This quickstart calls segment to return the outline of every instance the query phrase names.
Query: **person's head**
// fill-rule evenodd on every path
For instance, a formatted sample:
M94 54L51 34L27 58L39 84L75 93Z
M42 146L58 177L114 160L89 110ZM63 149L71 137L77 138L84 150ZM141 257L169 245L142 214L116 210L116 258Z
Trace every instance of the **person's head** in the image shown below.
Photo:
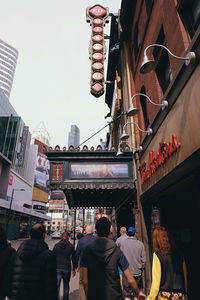
M128 230L128 236L134 236L136 232L136 229L133 227L129 227Z
M108 236L110 232L111 223L108 218L104 217L100 218L96 223L96 230L99 237L108 237Z
M121 227L120 230L120 235L123 235L127 233L126 227Z
M153 245L155 252L165 255L167 254L171 254L175 248L175 244L172 238L166 228L161 226L156 228L155 228L153 232Z
M6 230L2 227L0 227L0 249L2 249L6 248L7 244L7 237Z
M34 224L31 229L30 234L31 239L44 240L45 236L45 226L41 224Z
M67 231L66 231L64 232L63 232L61 236L62 240L69 240L69 235Z
M87 225L85 229L85 234L92 234L93 232L93 226L91 225Z
M114 231L112 224L110 227L110 233L113 233Z

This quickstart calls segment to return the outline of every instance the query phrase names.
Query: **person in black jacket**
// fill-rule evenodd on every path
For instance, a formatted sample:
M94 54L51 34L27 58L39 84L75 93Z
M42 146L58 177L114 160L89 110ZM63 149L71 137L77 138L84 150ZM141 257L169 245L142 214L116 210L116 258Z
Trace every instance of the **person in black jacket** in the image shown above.
M98 220L96 224L96 228L98 236L99 237L87 246L83 254L82 264L83 268L83 282L85 293L87 297L87 300L123 300L118 267L122 270L128 282L131 287L135 292L138 300L145 300L146 296L139 290L136 282L129 269L129 264L125 256L118 246L117 247L114 241L108 239L111 224L107 217L103 217Z
M64 291L63 296L63 300L68 300L69 298L69 283L71 275L71 260L73 264L73 268L72 275L75 276L75 252L74 247L69 241L69 234L65 231L62 235L62 240L60 241L56 244L55 245L53 249L53 253L55 253L57 266L57 280L58 300L60 299L59 293L60 295L60 286L62 278L63 280L63 287Z
M7 238L6 230L2 227L0 227L0 300L6 299L5 298L6 294L5 287L5 281L4 283L5 278L5 274L6 274L10 259L15 252L15 249L8 243Z
M9 267L7 279L8 287L7 296L12 300L57 300L57 289L56 266L56 261L55 257L52 252L48 249L48 245L44 242L45 234L45 227L40 224L36 224L31 228L30 235L30 239L23 242L22 243L15 254L12 256L11 261Z

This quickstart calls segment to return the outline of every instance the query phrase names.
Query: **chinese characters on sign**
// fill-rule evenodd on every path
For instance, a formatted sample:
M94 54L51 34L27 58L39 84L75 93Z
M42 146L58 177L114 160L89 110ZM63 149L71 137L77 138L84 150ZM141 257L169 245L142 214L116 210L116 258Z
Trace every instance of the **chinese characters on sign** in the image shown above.
M62 181L63 179L63 164L53 164L52 167L51 181Z
M96 5L90 8L87 8L86 12L87 22L89 22L92 28L92 35L90 43L90 48L89 52L90 52L91 67L90 90L91 94L96 97L100 97L104 92L104 64L105 54L104 31L104 27L106 22L108 23L109 12L107 7L106 9L100 5Z
M141 178L142 184L150 178L155 173L158 168L168 160L170 156L174 153L181 147L181 143L177 141L177 139L176 135L172 135L172 138L169 143L163 142L159 143L159 150L160 151L156 152L154 150L149 153L149 166L147 166L147 162L145 160L141 167Z

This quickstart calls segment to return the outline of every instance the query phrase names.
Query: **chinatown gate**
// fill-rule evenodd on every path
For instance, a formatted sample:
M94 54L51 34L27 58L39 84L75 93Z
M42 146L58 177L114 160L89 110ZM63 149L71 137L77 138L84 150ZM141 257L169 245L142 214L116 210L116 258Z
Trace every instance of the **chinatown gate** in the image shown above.
M68 151L64 146L63 151L61 151L59 146L56 146L54 151L51 147L48 152L45 152L50 163L50 190L62 190L64 193L69 206L69 208L82 208L115 208L117 219L118 228L122 226L128 226L133 225L134 219L133 211L134 203L134 199L136 198L135 179L133 172L133 166L132 162L133 158L133 153L129 150L124 152L124 156L116 156L117 152L116 149L109 150L102 150L101 146L98 146L96 150L92 147L90 151L85 145L82 150L76 149L71 146Z

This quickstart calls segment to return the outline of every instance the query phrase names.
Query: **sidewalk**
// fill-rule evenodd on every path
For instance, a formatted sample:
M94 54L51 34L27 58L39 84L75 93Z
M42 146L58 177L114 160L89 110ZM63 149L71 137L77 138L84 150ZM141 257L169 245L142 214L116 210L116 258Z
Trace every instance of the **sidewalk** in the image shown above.
M69 300L78 300L79 298L79 274L78 272L74 278L71 277L70 281L70 285ZM61 281L60 296L60 300L63 300L63 285Z
M78 300L79 296L79 273L80 272L76 273L75 277L71 277L70 282L70 287L69 300Z

